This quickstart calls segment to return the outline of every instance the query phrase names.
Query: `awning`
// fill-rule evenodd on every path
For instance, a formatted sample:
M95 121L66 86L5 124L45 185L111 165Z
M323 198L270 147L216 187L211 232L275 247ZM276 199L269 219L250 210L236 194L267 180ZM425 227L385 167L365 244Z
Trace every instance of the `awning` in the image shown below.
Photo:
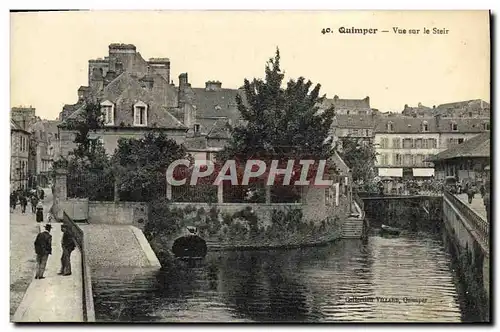
M434 175L434 168L413 168L413 176L416 177L433 177Z
M379 168L378 171L378 175L381 177L402 177L403 169L401 168Z

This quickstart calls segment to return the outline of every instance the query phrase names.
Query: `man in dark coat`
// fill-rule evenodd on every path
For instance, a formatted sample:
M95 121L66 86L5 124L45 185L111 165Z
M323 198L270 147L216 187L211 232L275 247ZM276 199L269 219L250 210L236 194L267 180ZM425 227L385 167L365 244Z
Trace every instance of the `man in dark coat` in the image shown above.
M26 211L26 207L28 202L26 197L25 195L21 195L19 199L21 207L21 212L24 214Z
M44 279L45 277L43 276L48 258L48 256L52 254L52 237L50 233L52 227L49 223L45 226L45 230L37 235L34 245L35 245L35 252L37 256L36 261L36 274L35 279Z
M63 232L62 243L61 242L62 247L61 268L58 274L66 276L71 275L71 264L70 257L72 252L75 248L75 243L71 235L68 231L67 227L65 225L61 225L61 231Z

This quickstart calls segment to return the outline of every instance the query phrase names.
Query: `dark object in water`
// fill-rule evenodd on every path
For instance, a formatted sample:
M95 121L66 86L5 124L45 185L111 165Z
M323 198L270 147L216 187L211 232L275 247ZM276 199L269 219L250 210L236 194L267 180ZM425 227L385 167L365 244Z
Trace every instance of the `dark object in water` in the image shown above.
M399 235L401 232L401 230L397 228L391 227L386 225L382 225L381 228L381 233L384 234L395 235Z
M172 251L174 255L178 258L202 258L206 256L207 252L207 248L206 241L200 237L196 235L187 235L176 239L172 247Z

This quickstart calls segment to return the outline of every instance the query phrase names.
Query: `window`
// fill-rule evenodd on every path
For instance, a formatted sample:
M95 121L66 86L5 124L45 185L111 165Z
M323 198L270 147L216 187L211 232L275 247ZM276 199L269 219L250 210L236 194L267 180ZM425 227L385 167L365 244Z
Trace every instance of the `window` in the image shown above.
M200 124L194 124L194 130L195 134L196 134L200 132Z
M452 122L450 125L451 129L451 131L458 131L458 126L456 122Z
M430 139L428 139L428 148L437 148L437 143L436 139L432 138Z
M423 139L421 138L417 138L415 141L415 148L420 149L423 147L423 141L422 143Z
M464 139L463 138L459 138L458 140L458 144L462 144L464 141Z
M147 126L147 111L148 107L147 106L144 102L140 101L134 105L134 126Z
M428 132L429 130L428 122L427 121L423 121L422 126L422 132Z
M107 100L101 103L101 111L104 123L107 126L114 125L114 104Z
M483 123L483 129L487 131L491 130L490 129L490 123Z
M346 114L349 115L350 111L348 110L347 109Z
M399 138L393 138L392 140L393 148L396 149L400 149L401 147L401 139Z
M387 124L387 131L389 132L393 132L393 122L391 121L390 120Z
M335 188L331 187L332 188L325 188L325 205L328 206L333 206L336 194L336 192Z
M403 147L404 149L408 149L413 148L413 139L409 138L405 138L404 140L403 138Z
M411 154L408 154L404 155L403 165L406 166L411 166L413 163L413 156Z
M394 165L400 166L402 165L402 161L401 154L396 154L392 157L394 157Z
M389 148L388 143L388 138L386 137L382 137L384 138L381 138L380 144L380 148Z

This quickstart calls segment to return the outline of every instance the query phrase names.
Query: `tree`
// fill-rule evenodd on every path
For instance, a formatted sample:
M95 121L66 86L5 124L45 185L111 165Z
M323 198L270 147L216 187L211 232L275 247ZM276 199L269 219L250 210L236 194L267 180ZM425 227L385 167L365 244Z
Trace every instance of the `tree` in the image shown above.
M98 100L88 98L84 104L82 112L74 118L66 120L66 129L75 133L75 137L74 142L76 145L75 149L69 153L68 158L62 158L54 163L53 169L54 171L58 168L65 168L68 173L68 197L84 197L93 200L113 200L113 185L114 181L110 161L101 142L97 139L89 137L91 133L95 132L103 126L103 119Z
M278 156L292 155L297 157L314 155L318 158L328 158L332 153L332 147L329 133L334 114L333 107L320 112L319 105L325 97L319 97L320 85L316 85L311 89L313 83L300 76L297 80L290 79L285 90L282 86L284 76L280 67L280 53L277 49L274 59L270 59L266 65L265 72L265 80L254 78L251 82L245 78L243 87L245 100L239 94L236 98L237 107L245 124L233 128L232 138L228 145L219 156L223 161L236 155L249 159L253 157Z
M340 139L339 154L346 163L351 168L353 181L362 181L366 183L372 179L374 175L373 173L376 156L376 152L372 144L367 144L367 142L353 137L344 137Z
M242 118L242 123L232 129L232 137L225 149L217 155L217 161L222 163L229 159L235 159L244 162L249 159L272 160L279 160L283 163L291 159L298 160L302 159L327 160L332 155L333 151L330 135L330 131L334 115L334 107L324 110L320 110L319 106L326 96L320 96L320 84L315 84L301 76L297 80L290 79L283 89L284 76L280 67L280 54L278 49L274 57L266 63L264 80L255 77L251 82L245 78L243 87L244 95L236 97L237 106ZM301 167L295 162L297 171ZM297 176L301 173L295 172Z
M185 159L187 154L185 148L166 136L162 131L153 131L148 133L142 139L131 139L121 138L118 142L118 146L112 158L112 163L118 179L120 194L122 199L134 201L151 201L154 199L165 196L166 192L166 171L170 163L178 159Z

